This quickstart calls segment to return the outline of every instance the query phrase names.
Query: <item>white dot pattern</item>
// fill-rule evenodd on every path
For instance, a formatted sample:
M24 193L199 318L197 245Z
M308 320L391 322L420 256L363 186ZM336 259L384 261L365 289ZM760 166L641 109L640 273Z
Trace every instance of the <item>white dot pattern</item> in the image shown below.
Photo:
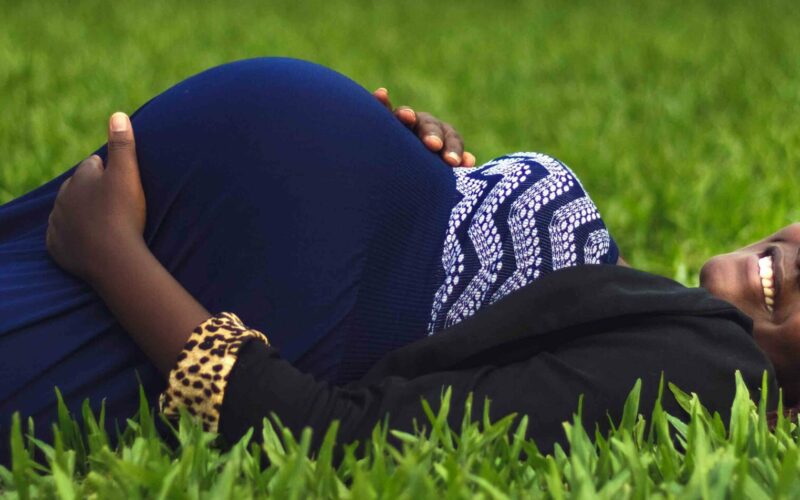
M589 236L586 244L584 248L584 262L587 264L602 264L602 257L607 254L610 248L611 239L607 229L602 229L591 232Z
M462 198L452 209L442 253L443 279L434 296L428 328L428 335L451 326L472 315L485 304L494 302L535 280L547 271L584 263L603 263L613 243L593 203L572 171L557 159L538 153L513 153L473 169L455 169L456 187Z
M460 275L464 270L464 255L456 235L457 230L472 212L479 198L483 193L488 183L483 180L468 177L466 169L457 169L452 171L456 174L456 188L463 197L454 207L451 211L447 233L443 247L442 264L445 271L445 281L436 292L427 334L432 334L442 308L448 303L454 287L460 280Z
M551 240L552 261L552 269L556 270L577 264L577 256L574 230L599 218L599 214L588 196L584 196L569 203L558 209L554 214L549 228Z
M519 186L520 178L531 175L530 166L513 158L503 158L481 168L481 174L485 176L502 175L501 180L491 189L477 209L468 230L469 239L476 251L480 265L478 272L474 275L465 289L451 307L446 318L445 327L451 326L472 315L482 304L492 284L496 282L502 266L503 251L499 232L494 218L500 206L514 191L514 185Z
M509 228L513 244L516 264L516 270L497 290L492 297L492 303L540 276L541 272L539 268L542 262L541 247L541 241L535 219L533 215L549 204L553 193L567 193L575 184L571 172L559 162L545 155L534 153L529 158L539 163L549 174L526 189L512 204L508 221Z

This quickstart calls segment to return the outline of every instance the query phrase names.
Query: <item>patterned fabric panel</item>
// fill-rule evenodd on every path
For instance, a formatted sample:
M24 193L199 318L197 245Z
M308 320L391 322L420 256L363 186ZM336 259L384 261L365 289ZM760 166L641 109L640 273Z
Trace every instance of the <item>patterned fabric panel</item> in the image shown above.
M474 314L477 310L530 283L546 273L566 267L582 264L615 264L618 252L594 204L572 171L557 159L538 153L515 153L494 160L475 169L455 169L457 188L462 197L452 209L442 255L442 282L435 295L431 311L428 334L447 328Z
M223 312L212 317L197 327L192 333L178 357L178 362L170 372L168 386L159 396L159 410L171 419L179 418L179 408L184 407L192 415L201 422L205 430L217 433L222 403L229 375L237 359L238 350L245 340L252 338L269 345L268 339L259 331L247 328L235 314Z

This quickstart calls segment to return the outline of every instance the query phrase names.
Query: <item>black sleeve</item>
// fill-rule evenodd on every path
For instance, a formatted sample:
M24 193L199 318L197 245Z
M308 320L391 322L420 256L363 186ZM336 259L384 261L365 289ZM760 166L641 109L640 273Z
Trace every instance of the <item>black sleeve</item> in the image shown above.
M587 387L573 369L566 369L556 357L542 354L523 362L497 367L489 365L469 369L437 372L413 378L387 377L368 385L356 383L341 387L332 386L301 372L279 357L276 350L257 342L249 342L242 347L227 386L221 412L220 431L229 442L235 442L252 426L259 430L264 417L274 412L288 428L297 434L306 426L313 428L316 446L333 420L340 421L338 440L345 443L365 438L387 414L392 428L411 431L415 420L429 428L421 403L423 397L437 411L445 387L452 387L451 408L448 421L456 428L461 422L468 393L474 392L474 417L481 418L484 397L492 398L491 413L495 419L517 410L530 414L536 438L552 442L561 432L560 422L575 409L579 392Z
M306 427L313 428L316 446L333 420L340 421L338 442L349 442L365 438L387 414L392 428L411 431L414 420L429 427L421 405L423 397L437 410L444 387L453 387L448 423L457 429L463 417L464 404L469 393L474 393L473 418L480 418L486 397L490 400L490 414L493 420L512 413L529 416L528 434L543 451L551 450L554 443L563 439L562 422L569 419L577 409L579 396L584 396L583 421L588 429L607 429L609 418L618 423L625 399L639 377L643 381L640 412L648 417L656 397L661 374L687 392L697 392L712 411L720 411L726 420L734 390L734 371L741 370L753 397L757 399L763 370L770 372L770 392L777 393L771 368L747 337L728 328L725 320L695 319L644 318L599 334L583 336L554 349L539 352L526 359L497 366L489 359L463 369L433 372L412 377L386 376L367 383L356 382L342 387L332 386L298 370L280 358L276 350L258 342L244 343L232 372L222 405L220 431L230 443L238 440L251 425L260 431L263 418L273 412L296 434ZM668 390L664 402L665 409L676 416L682 412Z

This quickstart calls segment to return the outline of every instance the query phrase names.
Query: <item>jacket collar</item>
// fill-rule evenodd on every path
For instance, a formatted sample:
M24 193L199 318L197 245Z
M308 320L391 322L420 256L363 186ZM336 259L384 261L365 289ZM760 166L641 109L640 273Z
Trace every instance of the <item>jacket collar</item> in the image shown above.
M602 330L591 326L610 320L636 316L680 315L687 316L722 316L739 324L748 334L752 334L752 320L729 303L716 298L701 288L688 288L670 279L630 268L608 265L582 265L553 272L514 292L456 325L387 354L365 375L367 380L388 375L408 376L422 372L438 371L457 368L466 361L488 351L511 349L520 342L542 340L550 333L571 329L588 334Z

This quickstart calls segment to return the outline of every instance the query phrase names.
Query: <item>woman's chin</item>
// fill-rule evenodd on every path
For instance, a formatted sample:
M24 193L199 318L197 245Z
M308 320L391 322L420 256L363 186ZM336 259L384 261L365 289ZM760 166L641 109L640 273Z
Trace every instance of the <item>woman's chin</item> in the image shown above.
M732 303L738 307L742 307L741 292L740 287L736 279L740 273L739 266L741 263L735 254L724 254L713 257L705 263L701 269L699 278L700 286L716 297Z
M720 277L724 276L724 270L725 264L723 260L723 256L716 256L707 261L700 270L699 279L700 286L714 295L718 294L714 291L719 289L722 281Z

